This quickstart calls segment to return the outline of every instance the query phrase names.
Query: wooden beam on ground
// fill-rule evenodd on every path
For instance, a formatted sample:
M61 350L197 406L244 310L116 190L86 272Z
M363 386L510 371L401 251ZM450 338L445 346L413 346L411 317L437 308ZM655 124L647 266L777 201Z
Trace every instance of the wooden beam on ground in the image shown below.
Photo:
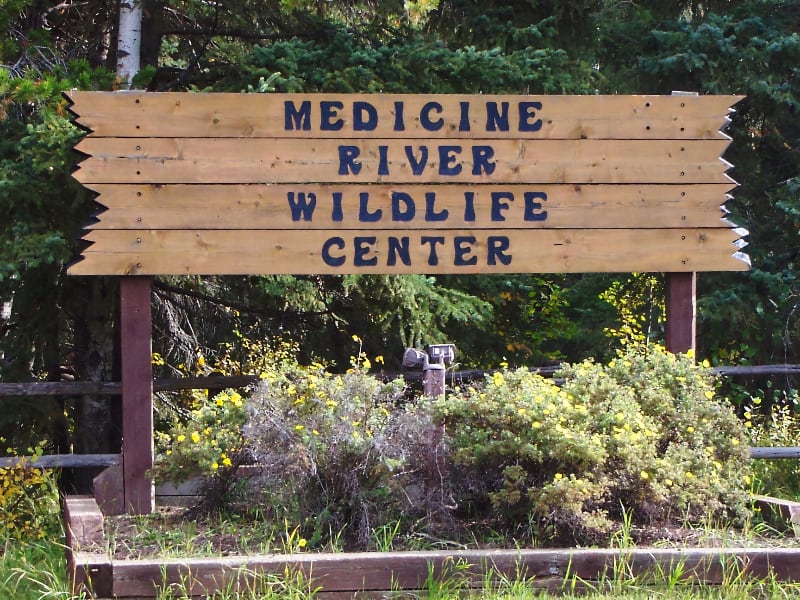
M126 511L135 514L146 514L154 511L154 495L152 481L147 474L153 467L153 398L152 353L151 277L123 277L120 281L120 321L122 356L122 378L124 478L124 494Z

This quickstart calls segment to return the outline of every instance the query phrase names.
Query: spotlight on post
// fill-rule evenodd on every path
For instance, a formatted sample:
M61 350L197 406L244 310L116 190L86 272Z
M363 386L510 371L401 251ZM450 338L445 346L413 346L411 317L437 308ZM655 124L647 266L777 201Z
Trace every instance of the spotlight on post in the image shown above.
M454 362L456 349L454 344L434 344L428 346L427 352L412 348L408 348L404 353L402 361L403 366L407 368L421 368L423 372L423 391L426 396L436 398L445 394L445 364Z

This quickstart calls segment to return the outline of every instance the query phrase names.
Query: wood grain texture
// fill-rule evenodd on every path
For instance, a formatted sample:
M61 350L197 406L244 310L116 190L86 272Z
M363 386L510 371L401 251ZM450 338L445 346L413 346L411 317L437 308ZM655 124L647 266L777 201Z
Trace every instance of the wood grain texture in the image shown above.
M430 228L586 228L727 227L721 207L732 184L674 185L508 185L462 186L277 184L271 185L198 185L96 184L91 188L99 193L98 202L106 208L91 229L348 229L366 226L376 229L407 229L419 227L421 221ZM313 201L313 212L309 215L297 208L294 214L291 205L300 206L300 193L305 206ZM542 205L526 218L526 193L531 193L530 202ZM447 219L440 221L425 218L447 211Z
M153 403L151 289L151 277L125 277L120 280L120 336L122 365L123 459L124 496L125 510L131 514L148 514L154 511L154 493L149 473L153 467L154 456L153 439Z
M155 590L175 585L189 594L201 596L220 590L249 589L256 574L268 575L302 574L305 581L311 581L311 587L326 592L388 591L393 589L412 590L422 589L429 572L438 580L446 579L458 566L458 575L468 584L480 588L488 578L493 580L523 577L535 581L547 581L554 578L566 585L572 580L592 582L603 580L624 557L626 568L644 584L658 579L658 573L672 573L679 565L686 581L712 585L722 583L730 574L731 567L744 580L774 578L778 581L798 581L800 577L800 551L795 548L635 548L622 551L615 549L544 549L437 551L332 554L318 553L240 557L113 561L113 590L115 598L154 597Z
M303 140L254 139L150 138L142 140L87 137L77 145L77 149L92 156L81 163L73 176L83 184L106 183L279 183L283 182L330 183L567 183L575 184L620 183L730 184L731 180L725 173L731 166L719 159L730 140L493 140L482 143L431 145L391 140L361 140L354 146L359 154L352 160L359 170L342 167L342 141L325 139ZM475 153L492 151L482 162ZM415 164L425 164L415 173ZM493 165L489 173L483 163Z
M94 243L84 253L84 260L73 265L71 271L76 274L120 273L129 275L184 274L241 274L266 272L279 274L410 273L445 273L468 274L483 273L689 271L745 270L748 264L733 257L739 235L734 229L660 229L606 230L574 229L550 230L481 230L388 232L379 230L339 231L272 231L254 230L224 231L216 230L194 231L91 231L85 238ZM507 265L493 249L492 238L507 241L507 248L500 253L510 258ZM324 245L333 238L341 240L328 248L329 257L343 261L338 267L325 263ZM408 265L397 247L407 237ZM359 252L362 264L355 265Z
M729 109L743 96L546 96L349 94L216 94L71 91L67 93L78 123L99 137L222 137L236 138L309 137L351 138L390 137L415 139L521 137L517 124L519 102L542 102L535 118L541 118L541 128L525 136L542 139L722 139ZM285 130L285 103L290 102L299 107L306 100L312 104L310 130ZM509 132L487 131L487 102L502 107L503 102L509 103ZM363 102L374 106L378 119L374 130L355 130L353 104ZM342 102L342 108L333 120L343 119L340 131L320 132L322 102ZM423 127L419 119L424 106L432 101L438 103L443 110L426 113L432 122L442 119L442 127L434 132ZM404 131L396 130L397 102L402 103ZM462 131L462 103L468 103L468 131Z
M724 219L723 205L735 183L726 173L731 165L721 158L731 140L719 131L740 96L519 96L453 95L93 93L69 92L78 123L93 131L76 148L88 155L75 172L75 179L97 192L101 209L84 239L91 244L70 274L450 273L743 270L750 264L741 252L743 232Z

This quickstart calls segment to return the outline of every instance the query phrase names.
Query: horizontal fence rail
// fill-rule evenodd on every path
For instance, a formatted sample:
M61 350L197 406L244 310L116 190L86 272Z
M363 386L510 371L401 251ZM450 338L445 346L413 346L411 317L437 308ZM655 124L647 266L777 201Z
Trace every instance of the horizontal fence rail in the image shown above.
M56 396L101 395L118 396L122 394L121 382L62 381L56 382L37 381L20 383L0 383L0 398L11 396ZM207 376L155 379L153 383L153 392L162 392L201 389L217 390L231 388L244 388L260 380L257 375ZM743 376L800 375L800 364L778 364L777 365L721 366L710 368L711 372L717 375L730 377ZM447 376L459 380L467 380L478 379L493 373L493 370L462 370L449 372ZM422 379L422 372L408 371L410 372L389 372L375 374L388 379L400 376L410 380ZM546 377L551 377L561 367L557 366L532 367L532 370Z

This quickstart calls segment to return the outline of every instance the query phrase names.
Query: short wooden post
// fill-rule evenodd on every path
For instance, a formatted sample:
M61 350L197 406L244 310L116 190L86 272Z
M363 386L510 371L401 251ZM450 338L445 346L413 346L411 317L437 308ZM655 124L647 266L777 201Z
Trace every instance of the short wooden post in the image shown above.
M154 511L154 495L152 482L148 475L153 466L153 383L151 357L152 351L151 277L127 276L120 279L120 320L122 379L123 446L123 474L125 511L132 514L146 514Z
M692 272L665 273L665 305L666 310L665 341L667 350L673 353L687 353L690 349L693 353L696 348L696 273Z

